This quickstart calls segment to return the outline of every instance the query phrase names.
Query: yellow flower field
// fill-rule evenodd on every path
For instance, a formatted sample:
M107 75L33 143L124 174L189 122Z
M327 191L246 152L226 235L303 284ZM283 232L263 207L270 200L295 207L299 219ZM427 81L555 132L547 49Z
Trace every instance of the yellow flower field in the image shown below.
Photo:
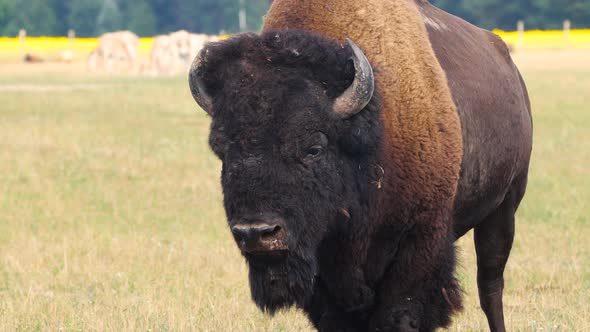
M27 37L23 46L18 37L0 37L0 57L12 54L31 53L46 56L56 55L61 51L71 49L79 56L83 55L85 56L92 52L98 45L98 38L76 38L72 45L67 37ZM140 54L145 55L149 54L153 41L151 36L146 38L140 38Z
M562 30L549 30L545 31L539 30L532 30L524 32L523 45L524 48L539 49L553 49L576 48L590 48L590 29L583 30L571 30L568 37ZM493 32L499 35L506 42L514 46L519 46L519 41L518 32L507 32L500 30L494 30Z
M67 37L28 37L22 45L18 37L0 37L0 61L20 59L24 53L30 53L38 55L49 61L56 59L60 51L71 49L74 51L77 59L84 59L98 44L98 38L76 38L72 45ZM536 30L526 31L522 43L523 49L556 49L579 48L590 48L590 29L584 30L572 30L568 37L560 30L552 30L544 31ZM521 46L517 32L507 32L500 30L494 30L494 32L503 38L506 42L514 47ZM145 57L149 54L154 39L150 37L140 38L140 54Z

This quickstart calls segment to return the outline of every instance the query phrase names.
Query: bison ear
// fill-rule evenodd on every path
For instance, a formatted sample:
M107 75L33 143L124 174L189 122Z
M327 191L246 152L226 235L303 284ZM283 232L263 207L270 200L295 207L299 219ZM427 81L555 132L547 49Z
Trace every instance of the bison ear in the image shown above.
M351 59L353 60L355 69L355 77L353 82L349 88L340 96L335 99L333 106L333 111L341 118L346 119L351 117L361 111L369 103L373 96L374 90L374 76L371 64L361 49L353 42L349 39L346 39L347 45L351 48L353 53Z
M195 100L200 107L206 112L212 116L212 97L207 93L205 85L203 79L203 70L202 66L204 65L208 51L207 47L204 47L199 53L192 63L189 73L189 84L192 95Z

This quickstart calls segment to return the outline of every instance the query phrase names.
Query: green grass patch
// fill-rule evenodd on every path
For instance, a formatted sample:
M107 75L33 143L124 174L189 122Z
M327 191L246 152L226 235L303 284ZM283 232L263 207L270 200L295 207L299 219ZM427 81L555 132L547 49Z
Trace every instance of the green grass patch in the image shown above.
M210 119L197 108L190 95L185 77L159 78L87 75L82 65L28 65L1 66L0 105L0 330L88 330L300 331L312 329L301 312L281 313L272 320L259 313L249 298L246 267L226 227L219 182L220 164L206 146ZM518 214L516 242L506 272L505 311L509 331L590 331L588 301L590 297L590 168L590 115L589 111L590 65L583 55L573 52L557 53L516 53L516 59L528 84L533 104L535 139L528 192ZM466 310L454 320L453 331L479 331L488 327L478 304L472 239L469 235L460 241L460 277L466 293Z

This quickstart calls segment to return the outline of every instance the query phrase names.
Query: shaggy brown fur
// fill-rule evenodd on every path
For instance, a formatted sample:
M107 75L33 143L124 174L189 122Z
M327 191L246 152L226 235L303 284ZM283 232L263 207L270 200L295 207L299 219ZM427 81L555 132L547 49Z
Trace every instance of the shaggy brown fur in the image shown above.
M423 16L435 54L446 73L461 120L464 148L464 152L458 191L455 201L454 216L454 231L457 239L473 228L477 258L477 279L481 306L487 317L491 331L505 331L503 313L503 273L511 250L515 227L515 213L525 193L532 146L532 125L531 106L525 84L510 56L508 47L499 37L490 32L476 27L431 5L426 1L419 1L419 7Z
M369 284L378 283L386 274L393 274L390 283L377 285L381 309L390 311L405 310L406 303L399 303L400 299L413 298L412 290L423 286L436 270L438 262L449 253L449 235L452 231L452 209L458 182L463 150L460 121L443 71L435 56L421 15L413 0L324 1L306 0L275 0L264 22L264 29L298 29L318 32L341 41L348 37L358 43L377 70L376 77L384 102L383 120L385 133L381 163L383 169L382 188L375 222L381 222L381 226L374 226L374 236L378 238L389 229L407 223L412 225L411 240L401 242L398 249L384 250L383 246L394 245L385 239L373 242L368 250L368 266L382 269L367 273ZM460 298L456 285L451 284L446 295L439 289L438 297L449 299L451 308L460 308ZM395 268L387 272L392 257L380 257L382 252L397 252ZM373 328L377 329L391 312L384 311L374 315L383 316ZM359 262L364 261L363 255L359 254ZM447 324L448 320L439 323Z
M329 37L342 41L348 37L357 43L378 70L377 79L379 86L388 88L382 91L384 102L386 131L392 152L387 154L395 157L394 163L404 161L403 169L408 172L406 180L417 178L418 191L408 187L414 199L421 197L426 200L440 201L439 188L444 187L444 196L453 196L457 182L462 154L462 143L460 123L445 76L433 52L422 18L413 1L406 0L396 1L371 0L365 1L321 1L275 0L264 22L264 30L275 29L298 29L319 32Z

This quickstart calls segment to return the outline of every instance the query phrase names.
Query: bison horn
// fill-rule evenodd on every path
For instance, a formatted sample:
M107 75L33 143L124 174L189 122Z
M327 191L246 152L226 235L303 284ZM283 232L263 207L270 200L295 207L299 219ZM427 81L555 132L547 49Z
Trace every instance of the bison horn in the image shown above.
M199 75L199 67L201 66L203 59L207 52L206 48L200 52L194 60L191 66L189 73L189 83L192 95L195 100L200 107L205 111L210 114L212 109L212 98L206 93L204 84L201 77Z
M349 39L345 39L348 45L352 50L353 54L351 58L353 60L355 69L355 77L353 82L342 95L336 98L333 105L333 111L340 117L344 119L349 118L362 110L370 101L374 92L374 76L372 68L368 60L360 48L353 42Z

